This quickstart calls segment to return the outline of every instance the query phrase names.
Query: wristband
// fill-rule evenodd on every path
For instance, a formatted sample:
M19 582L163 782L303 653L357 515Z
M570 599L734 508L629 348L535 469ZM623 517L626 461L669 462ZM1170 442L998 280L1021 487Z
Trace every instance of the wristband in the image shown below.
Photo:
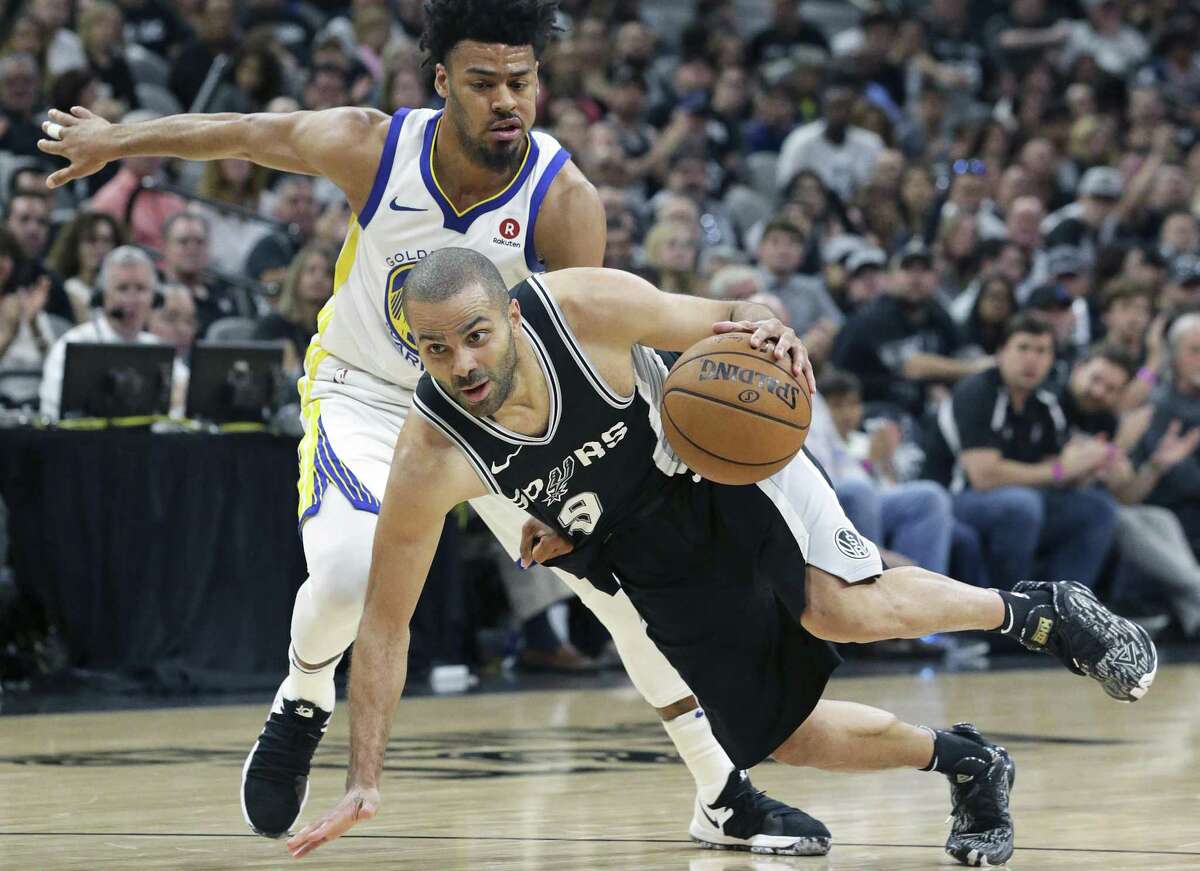
M1159 377L1156 370L1147 366L1142 366L1136 374L1136 378L1153 388L1158 383Z
M1054 481L1060 483L1065 480L1065 470L1060 460L1056 460L1052 466L1052 476Z

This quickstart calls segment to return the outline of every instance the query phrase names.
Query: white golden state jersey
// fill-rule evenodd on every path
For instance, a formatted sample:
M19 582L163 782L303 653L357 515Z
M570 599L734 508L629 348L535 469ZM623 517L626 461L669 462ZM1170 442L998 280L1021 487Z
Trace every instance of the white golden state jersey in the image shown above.
M313 379L321 362L332 355L350 366L411 391L422 373L416 345L400 307L407 273L429 253L445 247L466 247L484 254L494 262L509 287L543 268L533 245L538 209L558 172L570 156L551 135L532 131L525 158L507 188L459 213L440 188L432 162L433 146L442 117L442 111L401 109L393 115L375 180L364 208L352 222L335 267L333 295L318 316L318 328L305 359L306 380Z

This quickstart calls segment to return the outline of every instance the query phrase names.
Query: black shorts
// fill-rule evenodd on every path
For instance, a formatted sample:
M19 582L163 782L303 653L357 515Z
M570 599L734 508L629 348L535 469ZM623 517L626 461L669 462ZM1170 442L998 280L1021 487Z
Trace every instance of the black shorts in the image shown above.
M614 530L601 549L603 565L622 586L646 623L649 636L681 675L706 711L716 737L738 768L752 767L775 751L812 712L840 659L833 646L809 634L799 623L805 604L805 570L808 562L851 583L877 577L883 569L876 548L856 533L815 464L802 455L784 470L756 486L730 487L680 476L671 479L651 507Z

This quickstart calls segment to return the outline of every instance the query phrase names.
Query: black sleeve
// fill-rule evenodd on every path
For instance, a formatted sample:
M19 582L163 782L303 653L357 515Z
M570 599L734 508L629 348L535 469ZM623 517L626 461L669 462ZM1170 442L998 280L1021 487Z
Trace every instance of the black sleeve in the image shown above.
M991 420L996 395L987 372L965 378L955 387L952 396L953 419L958 432L961 451L982 448L1000 449L1002 446L991 428Z

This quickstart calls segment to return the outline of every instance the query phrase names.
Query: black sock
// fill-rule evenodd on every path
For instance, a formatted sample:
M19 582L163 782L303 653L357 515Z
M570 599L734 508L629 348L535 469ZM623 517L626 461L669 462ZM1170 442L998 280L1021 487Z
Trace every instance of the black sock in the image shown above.
M1032 609L1038 606L1052 604L1052 595L1049 591L1041 590L1034 590L1027 594L996 590L1005 604L1005 619L994 631L1019 641Z
M936 771L945 775L964 774L972 776L984 770L992 760L991 754L979 744L966 738L948 731L929 729L934 738L934 750L930 762L921 771Z

